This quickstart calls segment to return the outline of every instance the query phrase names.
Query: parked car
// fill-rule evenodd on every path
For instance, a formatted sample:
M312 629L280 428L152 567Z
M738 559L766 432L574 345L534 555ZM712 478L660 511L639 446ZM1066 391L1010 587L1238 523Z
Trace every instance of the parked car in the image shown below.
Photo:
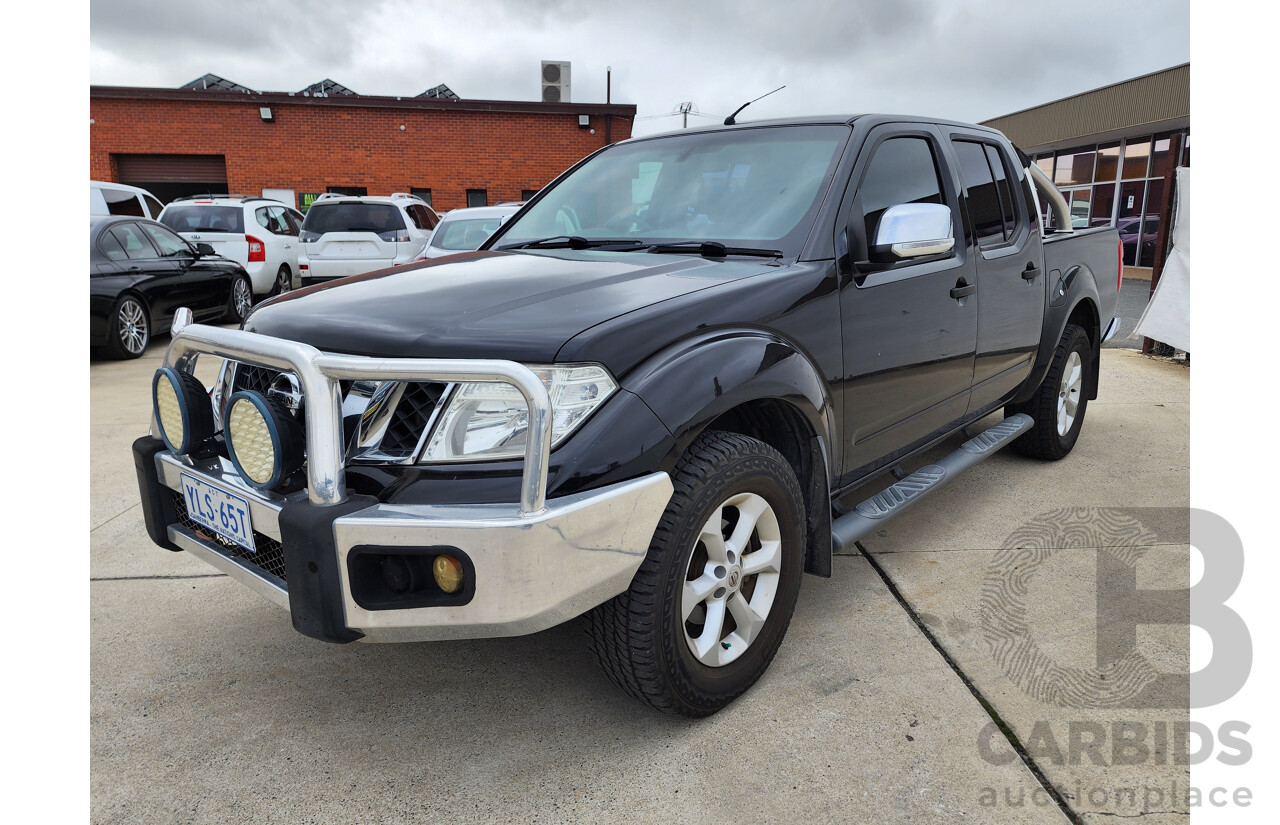
M167 332L175 310L187 306L198 319L243 322L252 304L248 275L239 264L219 256L207 245L194 246L158 222L125 216L90 216L90 344L112 358L137 358L143 354L153 335Z
M1147 267L1152 266L1158 237L1159 215L1147 215L1145 228L1141 216L1124 217L1117 220L1116 227L1125 252L1125 259L1134 262L1134 265Z
M158 432L133 444L146 525L158 546L191 552L289 611L298 632L334 642L454 639L529 634L585 614L593 653L610 679L632 696L665 712L702 717L721 709L759 680L783 641L805 574L831 576L833 556L931 496L968 467L1010 444L1024 455L1055 461L1071 454L1098 383L1101 344L1115 329L1121 248L1114 228L1071 230L1069 207L1048 178L995 129L923 118L868 115L748 123L642 137L602 148L561 175L472 254L436 259L287 296L258 307L239 332L195 326L176 335L157 381ZM854 492L1001 410L1005 417L943 457L870 495ZM192 353L216 352L230 361L211 393L188 377ZM1042 198L1064 229L1045 235L1037 219Z
M249 275L255 297L281 294L300 286L298 237L303 221L301 213L276 200L242 195L199 195L177 199L166 206L159 220L193 243L207 243L219 254L240 264Z
M425 248L416 259L420 261L476 249L495 232L504 221L519 210L519 204L484 207L475 207L452 210L441 218Z
M158 218L164 205L147 190L130 185L111 182L90 181L90 215L125 215L148 218L154 220Z
M301 244L299 266L304 284L326 281L413 262L426 246L440 218L421 198L405 193L396 193L388 197L324 194L308 210L299 237Z

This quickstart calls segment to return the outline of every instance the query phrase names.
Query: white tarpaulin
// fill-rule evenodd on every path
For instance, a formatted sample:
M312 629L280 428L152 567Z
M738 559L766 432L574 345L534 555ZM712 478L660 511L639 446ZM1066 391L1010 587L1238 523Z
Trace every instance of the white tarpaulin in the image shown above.
M1155 290L1135 329L1134 335L1147 337L1190 353L1190 295L1189 272L1190 247L1189 168L1181 167L1176 170L1176 200L1171 230L1172 244Z

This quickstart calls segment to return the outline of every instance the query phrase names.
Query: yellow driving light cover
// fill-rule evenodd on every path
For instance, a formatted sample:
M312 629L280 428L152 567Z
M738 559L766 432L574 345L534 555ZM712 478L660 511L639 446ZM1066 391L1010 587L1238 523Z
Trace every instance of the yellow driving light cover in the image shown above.
M178 454L185 454L199 447L214 435L214 425L212 404L204 387L193 375L163 366L153 376L153 414L162 438L169 449Z
M241 475L248 483L259 489L268 489L277 486L302 466L305 452L304 434L301 426L281 404L259 393L247 391L233 393L228 402L225 432L230 457Z
M462 588L464 577L464 568L460 561L452 556L440 555L435 558L433 565L433 575L436 583L443 592L452 594Z

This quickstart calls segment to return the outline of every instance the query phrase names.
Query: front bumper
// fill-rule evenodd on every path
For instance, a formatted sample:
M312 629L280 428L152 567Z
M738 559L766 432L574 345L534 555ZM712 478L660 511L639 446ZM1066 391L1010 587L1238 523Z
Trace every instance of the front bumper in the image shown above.
M285 496L257 491L241 482L225 458L200 462L170 453L159 439L145 437L133 444L147 530L158 545L193 554L291 613L295 629L328 641L400 642L523 635L558 625L626 590L640 565L673 489L667 473L657 473L597 490L548 501L544 511L524 517L516 504L440 505L402 505L382 503L368 496L350 496L340 506L320 507L308 501L304 492ZM475 592L466 604L369 610L357 603L352 587L352 554L356 551L456 549L471 560ZM248 499L261 559L224 543L184 518L179 476L184 473Z
M409 641L519 635L535 632L566 621L626 590L642 561L674 488L668 475L661 472L549 501L546 497L552 409L545 386L527 367L504 361L369 358L326 354L306 345L246 332L189 325L189 312L178 311L165 366L190 373L200 353L293 372L304 394L306 487L288 494L253 489L239 477L232 463L220 454L198 459L169 451L162 440L148 435L133 443L134 458L148 534L160 547L191 552L289 611L296 630L329 641ZM370 378L401 381L430 380L500 381L511 384L523 395L531 413L518 502L492 504L398 504L352 493L346 488L338 381ZM410 599L371 593L370 558L460 556L468 567L466 598ZM187 515L181 478L184 474L248 501L254 535L254 552L219 538Z

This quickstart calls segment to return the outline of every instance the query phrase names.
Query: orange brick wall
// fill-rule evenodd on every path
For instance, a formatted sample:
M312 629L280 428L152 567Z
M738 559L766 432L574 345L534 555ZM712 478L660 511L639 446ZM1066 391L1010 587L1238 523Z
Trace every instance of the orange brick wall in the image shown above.
M563 114L388 109L271 102L153 100L91 97L90 175L93 180L117 181L114 154L224 154L230 191L256 195L264 188L283 188L301 192L324 192L328 186L365 186L369 195L384 195L416 187L432 189L432 204L438 212L466 206L466 189L487 189L489 204L521 199L522 190L542 187L570 165L605 144L604 118L592 115L593 134L578 126L577 115ZM611 137L614 142L629 138L631 123L626 117L613 117ZM258 106L270 104L275 122L262 122Z

